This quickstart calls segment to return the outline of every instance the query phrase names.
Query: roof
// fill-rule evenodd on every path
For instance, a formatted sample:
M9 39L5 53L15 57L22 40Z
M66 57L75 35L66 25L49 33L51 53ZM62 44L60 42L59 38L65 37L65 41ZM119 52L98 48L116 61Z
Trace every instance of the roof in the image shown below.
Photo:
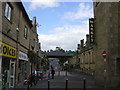
M17 3L22 11L26 19L31 27L33 26L29 17L22 3L23 2L17 2Z
M56 58L63 57L70 57L72 56L67 53L59 51L50 51L52 52L47 52L46 55L46 57Z

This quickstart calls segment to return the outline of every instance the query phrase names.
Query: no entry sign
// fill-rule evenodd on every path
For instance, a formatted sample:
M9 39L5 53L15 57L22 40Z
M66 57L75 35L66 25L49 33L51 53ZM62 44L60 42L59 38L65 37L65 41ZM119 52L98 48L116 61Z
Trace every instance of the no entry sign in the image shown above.
M106 56L106 51L103 51L102 54L102 56L105 60Z

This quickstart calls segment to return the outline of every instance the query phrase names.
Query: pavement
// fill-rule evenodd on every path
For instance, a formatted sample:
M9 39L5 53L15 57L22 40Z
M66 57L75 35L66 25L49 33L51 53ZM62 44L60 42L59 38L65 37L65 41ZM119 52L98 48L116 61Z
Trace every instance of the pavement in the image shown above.
M95 85L95 81L93 77L88 75L83 74L75 72L68 72L66 77L66 72L64 71L60 71L62 72L56 72L55 77L54 79L50 79L49 82L49 89L48 88L48 80L39 80L37 84L38 85L34 85L31 87L27 88L27 85L25 85L21 84L15 87L14 89L15 89L19 90L17 89L24 90L22 89L26 90L30 90L28 89L33 90L31 89L35 90L34 89L42 90L90 90L88 89L95 90L116 90L114 89L105 89ZM67 89L66 88L66 79L68 84L67 85ZM87 88L84 88L84 84L85 86ZM85 79L85 83L84 81Z

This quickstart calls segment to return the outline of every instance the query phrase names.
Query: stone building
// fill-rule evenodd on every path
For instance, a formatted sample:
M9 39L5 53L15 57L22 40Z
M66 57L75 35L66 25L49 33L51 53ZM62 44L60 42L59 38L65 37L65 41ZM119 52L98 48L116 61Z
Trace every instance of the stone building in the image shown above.
M37 30L37 26L36 17L33 17L33 18L32 22L33 26L30 32L30 36L29 49L35 52L36 54L36 60L33 60L32 67L33 65L33 70L35 69L37 69L35 70L40 69L40 65L38 65L42 62L40 61L42 50L41 52L41 47L38 37ZM38 62L39 62L39 63L38 64Z
M95 71L95 61L93 49L93 46L94 45L90 44L90 35L87 34L86 36L86 40L87 38L85 45L84 43L84 39L82 40L81 41L79 45L78 46L78 53L80 60L80 71L81 71L87 74L94 75Z
M69 65L70 69L72 69L75 68L73 69L77 68L76 65L79 61L78 58L77 54L73 56L72 56L69 61Z
M31 69L30 66L30 62L28 56L28 51L32 49L36 55L36 59L35 57L33 61L36 61L37 63L35 69L38 69L40 58L40 54L41 50L40 45L38 38L38 35L36 31L37 30L36 21L33 25L34 19L32 22L29 18L28 15L25 10L23 5L22 2L3 2L1 3L0 4L0 10L2 11L2 15L1 13L0 16L2 24L1 23L2 29L0 26L0 32L2 35L2 39L0 42L0 68L0 84L2 84L0 88L10 88L14 87L19 83L23 82L23 80L27 78L27 74L30 73ZM32 45L31 43L32 41ZM33 44L33 48L32 46Z
M120 32L120 2L94 2L94 7L95 25L95 48L94 46L95 52L94 50L95 54L96 63L95 69L96 67L95 74L96 83L102 86L107 87L120 87L120 36L119 38ZM106 51L107 56L105 60L102 56L102 52L105 51Z
M84 73L91 75L95 75L95 63L94 48L94 37L95 39L94 32L94 18L90 18L89 21L89 34L86 35L86 41L84 44L84 39L82 40L80 40L80 44L78 44L77 49L77 54L73 57L71 59L69 64L74 66L79 63L79 68L78 69Z

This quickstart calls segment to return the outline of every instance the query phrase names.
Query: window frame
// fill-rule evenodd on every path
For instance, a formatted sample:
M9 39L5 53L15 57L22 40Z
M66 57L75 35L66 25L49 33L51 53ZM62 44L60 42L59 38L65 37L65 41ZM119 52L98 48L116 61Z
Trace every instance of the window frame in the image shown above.
M28 34L28 27L26 25L24 28L24 38L26 38L27 40Z
M11 4L7 2L6 3L5 8L4 12L5 10L4 15L7 19L7 20L11 21L12 19L12 14L13 8Z

